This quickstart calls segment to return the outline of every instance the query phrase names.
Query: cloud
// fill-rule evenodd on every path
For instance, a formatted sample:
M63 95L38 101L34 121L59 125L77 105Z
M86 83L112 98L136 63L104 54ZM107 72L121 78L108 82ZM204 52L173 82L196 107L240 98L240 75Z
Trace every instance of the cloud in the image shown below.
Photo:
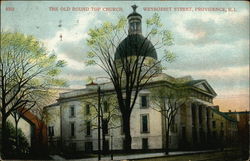
M175 69L167 70L166 73L178 77L186 75L190 75L195 79L206 79L208 82L216 92L219 95L216 97L220 98L223 97L229 99L233 95L240 97L240 95L249 95L249 66L247 65L248 66L234 67L227 67L215 70L211 69L212 70L201 70L191 71ZM174 74L178 72L178 75Z
M214 70L227 67L235 67L244 66L249 64L249 48L248 43L250 43L246 40L239 40L241 41L237 41L232 44L210 44L205 46L185 45L176 45L169 49L171 50L175 53L177 57L176 61L170 64L163 64L165 65L170 69L175 69L181 70L185 69L185 71L209 70L213 69Z
M243 10L238 12L224 12L220 13L204 12L198 12L200 13L194 12L189 13L179 16L173 15L170 19L175 23L175 27L173 31L177 36L178 39L177 44L184 44L205 45L210 43L214 44L223 43L229 43L243 39L249 39L249 14L247 10Z
M67 80L71 88L75 88L80 87L78 88L83 88L87 82L87 78L90 77L96 78L101 77L107 77L107 75L102 69L97 66L85 66L81 69L77 69L69 67L66 66L64 69L62 75L61 73L61 77Z
M75 23L74 25L70 27L65 26L67 27L62 26L62 28L55 33L53 37L43 40L43 41L48 49L48 50L52 51L57 55L59 60L64 60L67 62L67 66L64 68L62 76L70 81L83 79L82 76L84 72L85 68L84 59L84 52L86 52L86 48L84 46L84 42L86 39L88 35L87 36L88 27L89 27L93 24L95 24L96 15L93 11L93 13L88 13L76 15L76 16L72 18ZM60 40L60 35L62 35L62 40ZM73 82L69 82L70 86Z

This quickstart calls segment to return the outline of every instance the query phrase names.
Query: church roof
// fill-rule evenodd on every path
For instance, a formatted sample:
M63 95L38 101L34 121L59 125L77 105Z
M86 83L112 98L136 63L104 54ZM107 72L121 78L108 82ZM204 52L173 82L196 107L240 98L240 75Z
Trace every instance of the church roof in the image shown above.
M157 53L153 45L150 40L149 40L140 34L133 34L129 35L121 42L117 48L115 55L115 59L120 59L129 56L138 56L136 55L142 56L151 57L157 60Z

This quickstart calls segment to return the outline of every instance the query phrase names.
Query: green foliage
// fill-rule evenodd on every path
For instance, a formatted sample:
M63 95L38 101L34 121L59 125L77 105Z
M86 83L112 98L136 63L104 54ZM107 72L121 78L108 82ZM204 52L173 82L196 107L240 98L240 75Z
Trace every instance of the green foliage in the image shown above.
M173 52L165 50L164 53L164 55L165 61L170 62L174 62L176 60L176 56Z
M35 37L16 32L15 33L9 32L1 32L1 56L0 63L3 64L4 71L10 71L9 76L11 80L20 81L20 79L30 78L30 80L40 77L43 81L38 82L41 83L46 83L50 82L54 84L46 84L52 86L60 86L62 83L57 84L57 81L50 81L48 80L53 79L61 73L61 69L65 66L66 62L62 60L57 60L56 55L52 54L50 55L41 42L36 39ZM38 81L33 81L36 82Z
M109 56L113 56L115 50L114 48L115 44L113 43L117 42L116 43L120 41L124 31L127 21L125 17L120 17L117 23L112 23L107 21L103 23L100 27L96 27L92 29L90 29L88 33L89 37L87 40L87 44L92 50L91 50L86 53L87 57L87 59L85 62L86 65L96 65L97 63L97 59L100 59L100 53L107 58L109 54Z
M2 114L6 118L14 111L23 108L29 109L33 107L39 100L43 99L43 97L39 97L41 92L46 92L48 88L62 86L66 86L66 81L59 77L63 67L65 66L66 62L62 60L58 60L55 54L50 54L45 48L42 43L32 36L16 32L7 32L1 31L1 49L0 62L2 78L0 83L5 87L1 89L0 99L6 98L0 101L6 103L0 104L0 108L2 108L5 110L1 110Z
M173 36L171 32L167 30L164 30L162 33L162 43L165 45L169 46L173 45L173 40L174 40Z
M6 147L10 153L9 155L13 154L14 152L18 152L19 154L21 153L26 154L24 153L29 153L29 145L28 141L23 132L19 127L17 133L19 140L18 151L16 150L15 133L15 129L12 123L8 121L7 122L7 128L6 132L7 136L7 140L8 146Z
M147 26L151 26L162 27L163 25L161 22L160 17L158 13L154 13L152 17L147 19L146 22Z

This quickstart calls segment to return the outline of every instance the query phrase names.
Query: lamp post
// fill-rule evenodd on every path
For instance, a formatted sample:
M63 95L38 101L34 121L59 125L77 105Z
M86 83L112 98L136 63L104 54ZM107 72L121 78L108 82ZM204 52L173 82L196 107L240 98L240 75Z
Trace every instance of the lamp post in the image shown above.
M113 137L112 132L110 136L111 138L111 149L110 147L111 153L111 160L113 160L113 147L112 149L113 143Z
M101 107L100 98L101 100L100 95L101 89L100 91L100 87L98 84L98 91L97 89L98 95L98 160L101 160L101 156L100 151L101 153L100 146L100 107L101 109L100 105Z

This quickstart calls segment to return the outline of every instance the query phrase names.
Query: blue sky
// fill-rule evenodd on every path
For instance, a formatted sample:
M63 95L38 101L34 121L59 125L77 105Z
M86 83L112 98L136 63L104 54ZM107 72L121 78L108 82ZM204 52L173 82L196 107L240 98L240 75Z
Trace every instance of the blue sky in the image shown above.
M115 22L119 16L126 16L132 12L131 5L135 4L140 7L136 10L143 16L143 20L153 15L154 11L144 11L143 7L171 7L172 11L155 11L161 16L162 22L173 34L175 39L175 44L170 48L177 56L177 60L171 64L167 64L167 68L166 73L176 77L190 75L195 79L206 79L218 94L217 103L226 108L240 108L245 109L249 108L249 8L249 3L233 1L218 2L214 1L207 2L203 1L191 1L187 2L175 1L160 1L156 2L144 1L129 1L85 2L81 1L65 2L67 1L55 2L46 1L38 2L34 1L28 2L23 1L17 2L7 2L3 1L1 5L1 29L4 30L16 31L35 36L44 43L48 50L56 53L59 59L63 59L67 61L67 66L61 75L69 80L70 87L75 88L83 88L88 76L96 77L104 74L102 70L96 67L86 67L84 63L85 55L87 48L85 44L88 29L101 24L105 21ZM112 11L108 12L102 11L61 11L60 7L102 7L100 8L111 7L122 8L122 11ZM236 12L212 11L194 11L199 7L234 8ZM193 11L174 11L174 7L192 7ZM58 11L50 11L48 7L58 7ZM6 7L13 7L15 11L6 11ZM59 41L61 33L63 37L63 41ZM61 20L61 27L58 26ZM158 55L162 54L158 52Z

